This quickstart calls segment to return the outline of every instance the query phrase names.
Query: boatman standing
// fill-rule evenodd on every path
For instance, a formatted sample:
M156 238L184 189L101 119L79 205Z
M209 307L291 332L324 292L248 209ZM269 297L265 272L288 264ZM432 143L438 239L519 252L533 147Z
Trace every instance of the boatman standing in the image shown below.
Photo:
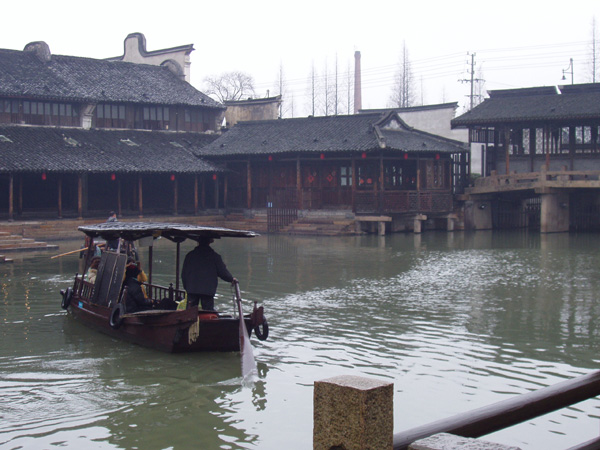
M183 286L187 293L187 308L196 306L200 303L203 310L214 310L214 298L218 284L218 277L232 284L237 281L228 270L220 255L211 248L212 238L200 238L196 247L185 256L181 274Z

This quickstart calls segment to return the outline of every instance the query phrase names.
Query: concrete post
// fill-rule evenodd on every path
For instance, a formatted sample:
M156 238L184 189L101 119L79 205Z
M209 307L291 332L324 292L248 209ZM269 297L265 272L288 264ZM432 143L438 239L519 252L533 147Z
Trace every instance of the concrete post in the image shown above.
M415 216L413 226L413 232L417 234L421 233L422 231L422 223L427 220L427 216L422 214L419 214Z
M510 446L472 438L466 438L446 433L441 433L416 441L409 446L409 450L467 450L471 449L484 450L520 450L519 447Z
M541 224L540 229L541 233L565 232L569 231L569 195L566 193L550 193L541 195Z
M491 203L489 200L475 200L466 202L464 211L465 215L465 228L473 230L485 230L493 228L492 218Z
M393 384L373 379L355 376L339 376L315 382L314 391L314 415L313 450L331 450L337 448L342 448L346 450L391 450L393 446Z
M378 235L380 236L384 236L386 233L386 226L384 221L379 221L378 224Z

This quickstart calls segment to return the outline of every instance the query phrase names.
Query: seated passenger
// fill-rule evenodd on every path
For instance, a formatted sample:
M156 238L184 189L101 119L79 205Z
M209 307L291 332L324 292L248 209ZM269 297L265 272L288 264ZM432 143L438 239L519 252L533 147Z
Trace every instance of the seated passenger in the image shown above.
M89 270L88 270L87 274L87 278L90 283L94 284L96 280L98 268L100 263L100 257L93 257L91 261Z
M148 294L146 290L146 286L142 284L148 282L148 278L147 276L141 267L141 263L140 262L135 260L131 257L129 257L127 261L127 266L132 265L132 264L137 266L139 270L140 271L138 277L137 275L137 280L141 283L141 287L142 291L144 294L145 298L148 298Z
M127 265L125 275L124 286L127 290L126 303L126 312L129 313L152 309L153 305L153 301L145 297L143 290L142 292L141 284L137 278L140 273L140 268L134 263Z

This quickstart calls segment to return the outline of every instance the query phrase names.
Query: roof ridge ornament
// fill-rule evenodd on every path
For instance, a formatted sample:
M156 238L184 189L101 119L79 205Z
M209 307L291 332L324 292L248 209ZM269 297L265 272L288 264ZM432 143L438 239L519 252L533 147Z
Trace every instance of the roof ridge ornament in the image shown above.
M49 62L51 59L51 52L49 47L47 43L43 41L34 41L36 42L31 42L26 45L23 51L28 52L34 53L42 62Z

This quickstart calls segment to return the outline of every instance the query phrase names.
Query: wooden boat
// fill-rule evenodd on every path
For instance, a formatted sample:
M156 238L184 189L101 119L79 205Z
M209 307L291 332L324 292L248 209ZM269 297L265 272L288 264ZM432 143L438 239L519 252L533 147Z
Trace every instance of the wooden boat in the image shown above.
M268 324L262 306L258 307L255 301L252 313L244 315L242 311L242 302L238 285L236 284L237 317L233 314L199 310L197 306L185 309L154 309L131 313L125 311L127 290L122 287L128 257L119 244L117 251L103 251L95 282L91 283L82 275L76 273L73 286L61 291L62 297L61 306L79 321L103 333L134 343L168 352L227 351L240 351L246 334L239 331L245 329L249 339L253 330L260 341L268 338ZM180 243L188 239L196 240L207 237L215 239L226 237L255 237L256 233L249 231L171 223L133 222L106 222L101 224L80 226L79 230L85 233L90 250L86 259L84 275L90 265L94 240L100 238L107 241L117 239L126 244L137 241L138 246L149 246L148 283L143 283L149 298L175 305L185 298L185 291L179 288ZM177 250L175 277L175 285L163 286L152 283L152 255L153 243L158 238L165 238L175 243Z

